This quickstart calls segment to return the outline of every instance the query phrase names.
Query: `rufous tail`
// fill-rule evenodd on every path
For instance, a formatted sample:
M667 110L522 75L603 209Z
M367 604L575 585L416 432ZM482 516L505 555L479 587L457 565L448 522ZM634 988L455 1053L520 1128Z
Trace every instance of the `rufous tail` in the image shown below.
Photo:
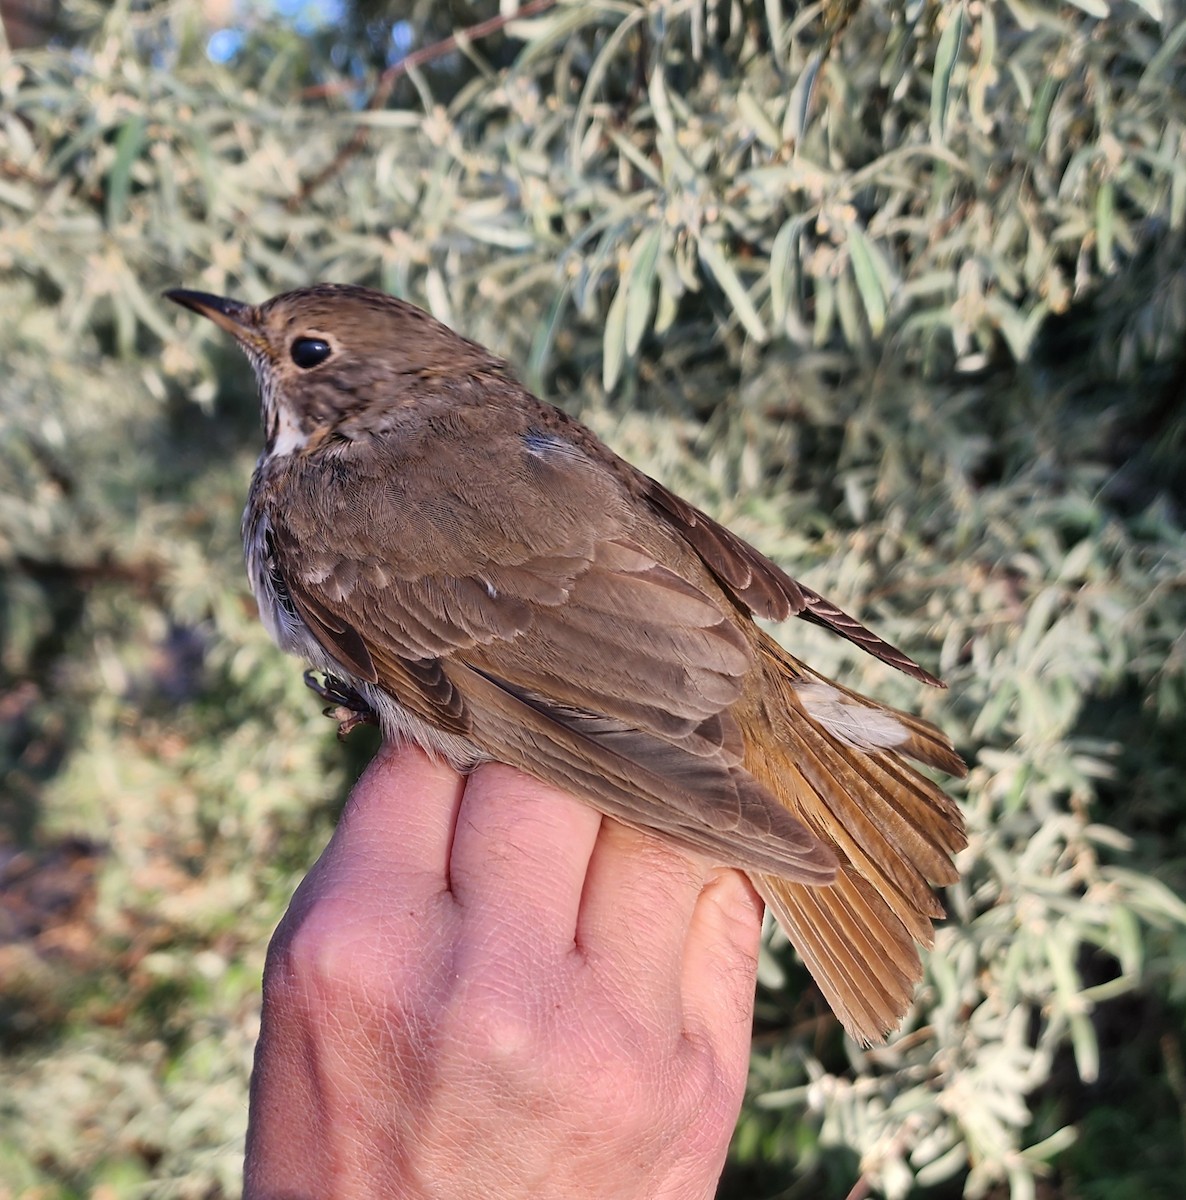
M766 638L760 648L765 702L757 720L744 722L747 768L838 857L835 882L817 887L754 872L752 879L851 1036L867 1043L879 1042L902 1021L922 973L917 945L933 945L933 921L946 915L931 886L951 884L959 878L951 858L968 843L960 810L938 785L918 771L910 760L955 775L966 775L966 766L942 731L917 717L880 705L813 672Z

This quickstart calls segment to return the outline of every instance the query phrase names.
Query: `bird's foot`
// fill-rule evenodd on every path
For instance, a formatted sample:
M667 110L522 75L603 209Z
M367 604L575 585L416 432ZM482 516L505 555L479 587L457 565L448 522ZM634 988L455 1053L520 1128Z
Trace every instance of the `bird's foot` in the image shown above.
M304 683L323 700L329 703L323 711L324 715L338 721L337 740L344 741L354 729L362 725L379 725L378 716L360 693L343 681L325 672L323 682L319 680L313 670L307 670L304 674Z

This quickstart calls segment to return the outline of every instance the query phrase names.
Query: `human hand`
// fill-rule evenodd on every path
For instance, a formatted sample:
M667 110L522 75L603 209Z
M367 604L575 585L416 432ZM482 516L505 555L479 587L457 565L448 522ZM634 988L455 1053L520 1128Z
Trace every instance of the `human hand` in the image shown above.
M740 872L720 869L599 815L569 796L501 764L485 764L465 778L413 748L383 747L355 787L330 844L299 889L271 944L265 976L263 1024L252 1081L245 1200L527 1197L700 1200L713 1194L739 1110L747 1069L762 904Z

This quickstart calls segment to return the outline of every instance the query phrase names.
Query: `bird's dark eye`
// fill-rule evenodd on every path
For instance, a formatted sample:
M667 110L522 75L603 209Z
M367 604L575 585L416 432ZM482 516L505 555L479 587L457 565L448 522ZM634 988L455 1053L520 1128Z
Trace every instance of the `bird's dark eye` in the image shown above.
M313 368L327 360L332 352L329 343L322 339L313 337L300 337L293 342L290 351L291 358L296 365L303 369Z

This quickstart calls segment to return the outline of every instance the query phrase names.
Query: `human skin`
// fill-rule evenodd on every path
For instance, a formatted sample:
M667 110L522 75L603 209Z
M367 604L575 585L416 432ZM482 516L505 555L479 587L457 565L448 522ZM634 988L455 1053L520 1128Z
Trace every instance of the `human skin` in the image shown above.
M713 1195L740 1107L746 1077L762 905L745 878L605 818L564 793L500 764L481 765L466 778L414 748L384 746L356 785L330 844L298 890L272 942L265 971L263 1020L252 1083L245 1181L246 1200L517 1197L700 1200Z

